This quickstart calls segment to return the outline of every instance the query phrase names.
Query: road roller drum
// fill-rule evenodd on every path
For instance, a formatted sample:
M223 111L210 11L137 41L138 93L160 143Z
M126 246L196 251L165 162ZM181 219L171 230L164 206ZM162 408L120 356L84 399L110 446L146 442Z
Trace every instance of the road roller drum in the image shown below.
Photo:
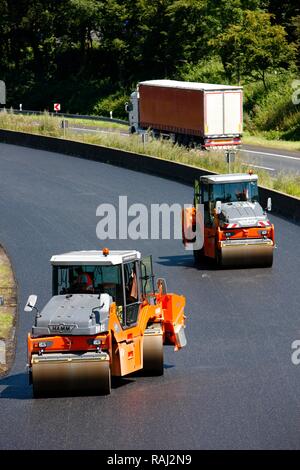
M163 375L164 370L163 367L163 339L162 335L158 334L145 334L143 344L143 369L146 374L156 376Z
M32 360L32 375L33 393L35 397L55 395L80 394L92 394L96 395L109 394L111 387L110 367L108 354L94 354L88 353L80 354L70 354L63 353L59 354L50 354L43 356L33 355Z
M273 262L273 244L271 240L264 243L258 243L254 239L252 244L251 242L252 241L222 244L220 255L218 259L219 265L223 267L245 266L246 267L271 267Z

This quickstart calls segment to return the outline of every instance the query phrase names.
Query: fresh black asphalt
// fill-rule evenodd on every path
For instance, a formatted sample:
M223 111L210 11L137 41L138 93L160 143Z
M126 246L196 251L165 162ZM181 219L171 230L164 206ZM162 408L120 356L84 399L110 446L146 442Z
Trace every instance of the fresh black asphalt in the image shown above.
M190 203L192 199L192 188L172 181L78 158L1 144L0 153L0 240L6 248L13 262L19 289L19 315L17 329L17 351L14 365L9 375L0 379L0 449L253 449L300 448L300 367L291 363L291 343L300 337L299 283L300 227L288 221L271 215L276 227L277 248L273 269L257 269L216 270L208 264L196 270L191 254L185 252L179 240L118 240L102 242L96 238L96 208L102 202L117 204L119 195L128 195L128 203L141 202L146 204L167 202ZM155 273L166 278L169 291L183 293L187 299L186 313L188 346L175 354L169 346L165 351L165 373L163 377L130 377L115 385L110 396L34 399L26 375L26 337L33 321L33 314L22 312L28 294L36 293L41 308L51 296L51 274L49 259L52 254L72 250L101 249L104 244L116 249L135 248L146 254L153 253Z

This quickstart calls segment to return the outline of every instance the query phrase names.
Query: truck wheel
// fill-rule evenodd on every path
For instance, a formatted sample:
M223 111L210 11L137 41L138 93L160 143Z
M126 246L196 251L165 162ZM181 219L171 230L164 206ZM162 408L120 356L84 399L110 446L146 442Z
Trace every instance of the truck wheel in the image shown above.
M144 335L143 346L143 370L147 375L158 376L163 375L164 371L163 366L163 339L162 335Z

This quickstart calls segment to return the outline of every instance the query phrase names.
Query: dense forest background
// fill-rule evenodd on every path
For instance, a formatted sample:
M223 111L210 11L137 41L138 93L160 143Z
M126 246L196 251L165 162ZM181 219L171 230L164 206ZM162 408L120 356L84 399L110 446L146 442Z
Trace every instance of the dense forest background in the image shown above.
M156 78L167 78L220 83L241 84L245 86L245 113L246 125L249 130L262 129L289 138L299 138L300 110L291 100L293 80L300 79L300 11L299 0L169 0L63 0L0 0L0 78L7 84L7 106L18 107L19 103L23 103L23 109L53 109L53 102L61 102L63 112L107 115L111 109L116 117L124 117L124 103L138 81Z

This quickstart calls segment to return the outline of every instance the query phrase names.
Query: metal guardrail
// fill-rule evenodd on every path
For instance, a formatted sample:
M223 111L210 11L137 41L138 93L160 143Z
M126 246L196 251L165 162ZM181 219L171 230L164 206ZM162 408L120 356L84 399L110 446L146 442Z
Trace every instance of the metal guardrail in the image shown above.
M128 121L119 119L102 116L72 114L53 112L49 112L49 115L56 117L72 119L77 119L90 120L106 122L112 122L126 125L130 125ZM11 108L6 110L9 112L11 111L15 114L26 115L41 115L45 113L45 111L26 110L22 110L22 111L15 109ZM1 111L6 108L2 108L0 111Z

